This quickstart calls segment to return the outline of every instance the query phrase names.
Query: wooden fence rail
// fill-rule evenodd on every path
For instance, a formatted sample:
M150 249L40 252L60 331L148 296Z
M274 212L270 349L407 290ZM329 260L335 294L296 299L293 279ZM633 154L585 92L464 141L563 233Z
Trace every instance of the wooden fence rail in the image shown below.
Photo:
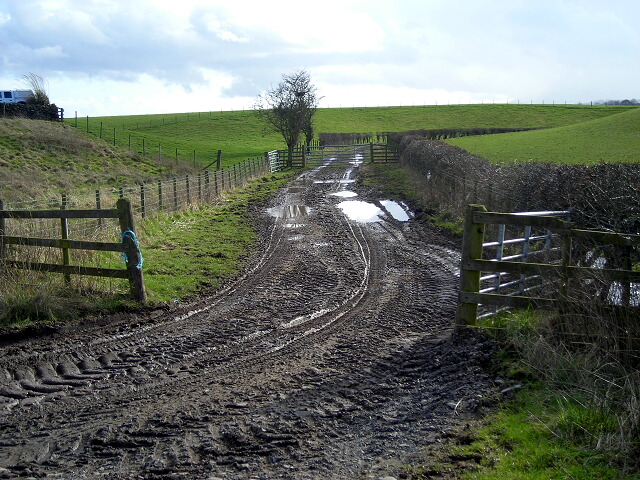
M142 257L136 237L133 211L129 200L122 198L117 200L116 209L73 210L64 208L59 210L5 210L0 203L0 215L0 261L9 267L65 274L66 279L73 275L85 275L129 279L132 297L141 302L147 301L142 270ZM122 243L116 243L76 240L69 240L66 222L70 219L118 219L122 238ZM17 220L24 219L61 219L61 239L35 238L5 235L7 219ZM72 249L118 252L122 252L126 260L127 270L119 269L88 267L70 265L68 251ZM37 263L6 259L7 245L57 248L63 251L63 264Z
M620 306L637 308L640 300L633 296L631 285L640 283L640 272L631 270L631 249L640 247L640 235L625 234L577 229L569 222L552 215L542 215L534 213L503 213L487 212L483 205L468 205L465 217L460 272L460 288L457 317L456 321L458 326L474 325L477 321L479 304L513 308L535 308L557 310L567 303L566 293L562 296L562 289L567 289L573 279L591 282L595 279L608 285L618 281L621 285ZM533 227L551 232L561 239L560 253L555 262L548 258L543 262L526 262L528 258L518 255L496 259L485 259L485 247L495 247L496 242L483 243L486 229L489 224L525 228ZM507 294L483 292L480 287L482 272L501 275L539 276L547 283L561 279L560 293L554 298L550 296L543 297L523 296L519 292ZM627 250L625 263L627 268L616 269L593 266L572 265L572 246L575 239L585 240L600 245L613 245ZM533 237L539 242L540 237Z

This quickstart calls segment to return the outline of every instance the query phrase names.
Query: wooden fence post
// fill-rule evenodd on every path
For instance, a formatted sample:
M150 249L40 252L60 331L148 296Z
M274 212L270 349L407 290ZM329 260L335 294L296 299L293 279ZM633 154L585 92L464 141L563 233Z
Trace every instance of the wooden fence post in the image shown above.
M6 233L6 221L4 217L0 217L0 237L4 236ZM7 253L3 238L0 238L0 254L0 258L6 258ZM0 211L3 211L5 206L3 200L0 200Z
M173 188L174 206L174 210L176 210L177 211L179 206L178 197L177 179L175 176L173 179Z
M69 240L68 218L61 218L61 236L62 240ZM70 261L69 248L62 248L62 264L65 266L70 266ZM60 209L65 210L67 209L68 199L66 194L63 194ZM70 274L66 273L64 275L65 282L68 284L71 282L71 278Z
M187 206L191 204L191 195L190 182L190 178L188 174L185 179L186 195L187 199L186 197Z
M131 293L136 301L142 302L146 302L146 294L142 269L142 257L135 232L135 226L132 208L129 200L121 198L116 203L119 214L119 222L122 236L122 240L125 245L125 253L127 257L127 268L129 275Z
M101 203L101 194L99 189L97 190L96 191L96 209L100 210L102 208ZM98 228L101 228L103 224L103 220L104 219L100 218L98 220Z
M158 208L161 212L163 209L163 198L162 185L162 181L158 181L157 183L158 191Z
M216 170L220 170L221 166L222 150L218 150L217 153L217 163Z
M465 217L461 257L460 296L465 292L474 293L478 293L480 289L480 271L464 269L464 264L465 260L481 259L482 255L485 228L485 224L476 224L473 217L475 212L486 212L486 208L481 205L472 205L467 206ZM467 326L472 326L476 324L478 305L477 303L465 303L459 299L456 320L456 327L459 328Z
M143 183L140 187L140 197L141 211L141 215L143 219L146 217L146 197L145 186Z

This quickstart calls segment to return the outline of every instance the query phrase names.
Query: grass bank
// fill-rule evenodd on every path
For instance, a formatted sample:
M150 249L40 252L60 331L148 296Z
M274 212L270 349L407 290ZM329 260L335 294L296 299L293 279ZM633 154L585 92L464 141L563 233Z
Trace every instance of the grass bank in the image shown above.
M66 125L51 122L19 118L11 119L0 118L0 199L12 201L45 198L63 193L82 193L98 188L125 186L192 172L191 164L176 164L170 161L141 157L125 150L115 149L107 143Z

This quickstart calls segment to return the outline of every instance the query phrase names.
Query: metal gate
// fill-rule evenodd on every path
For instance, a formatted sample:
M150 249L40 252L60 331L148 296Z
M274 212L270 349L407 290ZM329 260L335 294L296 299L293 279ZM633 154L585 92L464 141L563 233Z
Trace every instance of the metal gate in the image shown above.
M387 144L371 144L335 145L309 146L301 146L294 149L291 159L287 150L275 150L267 153L273 172L289 167L298 168L325 166L354 166L369 162L374 163L397 162L397 154L394 148Z

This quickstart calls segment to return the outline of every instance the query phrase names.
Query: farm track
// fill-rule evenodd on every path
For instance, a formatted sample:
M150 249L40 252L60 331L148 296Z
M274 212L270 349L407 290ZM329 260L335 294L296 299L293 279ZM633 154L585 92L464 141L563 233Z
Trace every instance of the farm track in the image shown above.
M414 220L402 223L387 215L379 222L359 223L348 220L336 205L341 199L333 194L346 188L368 196L356 179L358 169L344 161L305 173L279 195L269 212L259 214L264 246L249 270L214 296L167 310L103 319L45 337L4 343L0 364L0 478L377 478L384 475L399 475L402 465L420 459L425 442L437 442L489 403L496 387L482 368L491 356L491 345L474 337L459 338L451 335L456 296L457 252L447 247L447 241Z

